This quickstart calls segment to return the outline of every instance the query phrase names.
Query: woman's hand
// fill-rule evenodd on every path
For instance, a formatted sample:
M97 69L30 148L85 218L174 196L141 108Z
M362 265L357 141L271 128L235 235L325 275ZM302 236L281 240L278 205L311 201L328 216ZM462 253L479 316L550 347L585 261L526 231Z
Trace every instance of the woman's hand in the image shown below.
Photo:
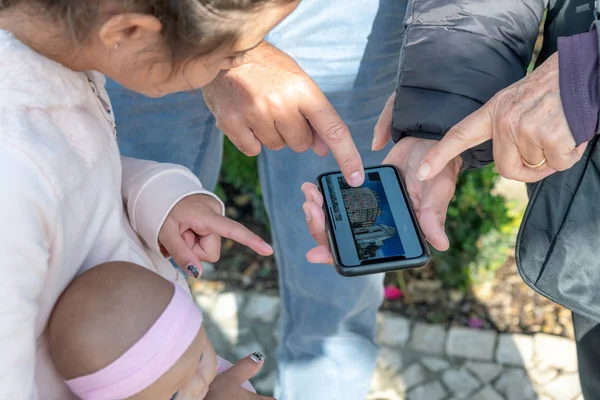
M272 248L261 238L239 223L223 216L221 203L209 195L198 194L185 197L175 205L165 220L159 233L159 242L164 251L165 255L171 255L177 264L186 270L191 277L198 278L202 272L201 261L216 262L220 257L221 237L229 238L252 249L261 255L268 256L273 254Z
M498 172L506 178L526 182L534 182L542 179L557 171L567 170L581 158L587 144L577 146L567 122L560 96L558 54L554 54L541 66L529 75L496 95L484 106L451 129L439 143L425 157L419 173L419 178L425 180L430 179L438 175L449 161L470 148L491 139L493 140L494 159Z
M405 138L398 142L390 152L384 163L395 165L400 169L422 230L426 238L432 246L441 251L448 250L449 242L444 230L444 226L448 205L454 194L457 177L462 160L458 157L452 162L447 164L441 173L432 180L424 182L417 179L416 174L421 162L422 158L437 142L432 140L412 138ZM305 213L309 231L317 243L317 247L310 250L307 254L308 261L314 263L332 264L333 260L328 244L323 207L323 196L315 185L311 183L305 183L302 188L306 198L303 208Z

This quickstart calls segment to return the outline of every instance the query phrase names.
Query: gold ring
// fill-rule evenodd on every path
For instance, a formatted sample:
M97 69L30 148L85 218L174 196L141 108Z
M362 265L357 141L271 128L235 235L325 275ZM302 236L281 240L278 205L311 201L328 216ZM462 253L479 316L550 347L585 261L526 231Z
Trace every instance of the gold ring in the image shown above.
M522 159L522 163L527 167L533 169L538 169L545 165L547 161L545 158L543 160L536 164L531 164L527 162L523 157Z

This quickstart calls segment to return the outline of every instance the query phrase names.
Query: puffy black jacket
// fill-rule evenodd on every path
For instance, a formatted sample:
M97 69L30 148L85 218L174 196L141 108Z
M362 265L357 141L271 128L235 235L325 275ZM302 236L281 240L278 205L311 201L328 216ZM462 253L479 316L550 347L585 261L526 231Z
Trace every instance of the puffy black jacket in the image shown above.
M480 107L499 91L525 76L533 51L548 0L489 0L475 1L453 0L414 0L410 3L405 22L406 29L402 49L392 130L395 142L406 136L439 139L454 125ZM492 146L489 141L463 154L463 168L479 168L493 161Z

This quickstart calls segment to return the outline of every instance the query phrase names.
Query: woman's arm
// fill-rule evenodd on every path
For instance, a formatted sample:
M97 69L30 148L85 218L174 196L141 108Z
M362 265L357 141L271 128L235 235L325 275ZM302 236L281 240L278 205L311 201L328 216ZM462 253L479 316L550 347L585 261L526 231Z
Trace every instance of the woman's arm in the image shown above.
M573 36L560 38L558 42L559 64L560 94L563 107L568 124L577 146L592 139L594 135L598 133L598 115L600 111L599 86L599 39L598 22L595 22L593 31Z
M58 205L53 191L44 178L43 172L37 168L34 161L16 149L0 146L0 186L1 190L0 203L0 253L2 257L0 265L0 390L4 399L36 399L37 395L34 380L36 347L35 322L38 315L38 302L45 281L50 255L49 251L57 223L57 215Z
M392 133L396 141L408 136L440 140L450 128L478 109L498 92L524 77L532 55L547 0L494 0L480 1L446 0L416 1L410 2L405 23L406 29L402 48L397 90L392 125ZM493 158L491 143L487 142L463 153L463 168L476 168L492 162Z

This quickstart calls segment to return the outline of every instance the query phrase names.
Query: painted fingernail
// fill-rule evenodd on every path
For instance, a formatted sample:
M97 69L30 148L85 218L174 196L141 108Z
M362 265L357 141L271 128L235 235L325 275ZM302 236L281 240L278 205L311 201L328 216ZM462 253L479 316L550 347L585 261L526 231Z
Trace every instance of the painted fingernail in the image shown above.
M310 209L307 205L305 205L303 206L303 210L304 210L307 222L311 222L313 218L312 215L312 213Z
M197 279L199 276L199 271L196 266L190 264L190 265L187 266L187 270Z
M431 167L429 163L425 162L421 165L421 166L417 173L417 179L421 181L425 180L428 176L431 170Z
M255 352L250 355L250 359L252 359L255 363L259 363L263 361L265 358L265 357L262 353L258 352Z
M352 173L350 177L350 179L348 183L352 186L359 186L363 183L364 179L364 177L363 172L359 171L355 171L357 172Z

